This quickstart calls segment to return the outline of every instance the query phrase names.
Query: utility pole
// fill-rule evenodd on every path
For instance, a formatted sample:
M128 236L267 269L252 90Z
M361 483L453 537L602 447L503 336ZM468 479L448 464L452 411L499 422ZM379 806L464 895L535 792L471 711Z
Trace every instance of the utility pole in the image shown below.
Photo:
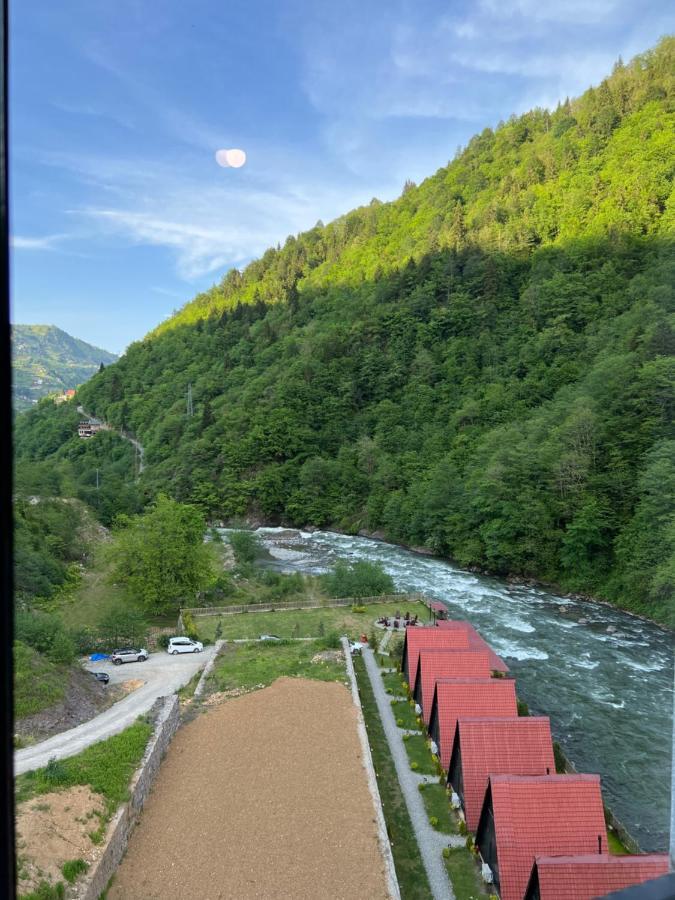
M98 492L99 488L99 470L97 467L96 472L96 489Z
M187 397L187 414L188 418L193 416L194 410L193 411L192 389L191 382L188 386Z

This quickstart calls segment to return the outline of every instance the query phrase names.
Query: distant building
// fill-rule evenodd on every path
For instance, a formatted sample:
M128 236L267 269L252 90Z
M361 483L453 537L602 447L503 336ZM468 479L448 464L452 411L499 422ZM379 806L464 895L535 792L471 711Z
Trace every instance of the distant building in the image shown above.
M54 397L54 403L59 404L70 400L75 397L76 391L73 389L68 389Z
M78 436L81 438L89 438L93 436L101 430L105 429L106 426L99 419L91 418L93 419L84 420L79 423L78 430Z

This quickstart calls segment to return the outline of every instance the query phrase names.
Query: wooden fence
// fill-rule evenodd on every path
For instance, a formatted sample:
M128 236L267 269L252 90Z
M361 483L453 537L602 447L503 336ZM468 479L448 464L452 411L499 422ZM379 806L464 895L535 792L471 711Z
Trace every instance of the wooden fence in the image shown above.
M218 606L181 609L181 620L183 613L189 613L192 617L232 615L243 613L270 612L287 610L312 609L353 606L362 606L379 603L396 602L403 604L407 602L422 602L428 605L428 600L418 593L397 593L370 597L338 598L323 600L273 601L266 603L255 603L244 605Z

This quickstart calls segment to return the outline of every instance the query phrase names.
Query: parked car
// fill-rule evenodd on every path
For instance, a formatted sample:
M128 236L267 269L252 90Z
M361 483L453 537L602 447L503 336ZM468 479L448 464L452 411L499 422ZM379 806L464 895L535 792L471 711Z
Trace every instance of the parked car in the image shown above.
M142 662L147 660L149 655L147 650L143 648L139 649L127 648L123 648L114 650L110 657L113 664L118 665L129 662Z
M174 637L169 640L167 651L170 654L174 655L178 653L193 653L202 652L203 648L203 644L199 642L186 637Z
M280 641L283 639L278 636L270 634L261 634L259 637L259 641Z
M108 684L110 677L108 673L104 672L92 672L96 680L104 684Z

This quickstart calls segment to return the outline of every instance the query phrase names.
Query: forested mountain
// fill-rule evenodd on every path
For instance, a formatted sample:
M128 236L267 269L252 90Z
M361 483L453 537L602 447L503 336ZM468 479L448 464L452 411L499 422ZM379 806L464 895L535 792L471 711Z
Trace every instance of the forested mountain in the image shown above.
M149 492L168 491L220 518L250 514L274 522L375 530L496 573L536 577L595 595L674 624L675 526L672 504L674 482L672 293L675 273L673 249L673 84L675 40L666 38L656 49L616 68L602 84L551 112L539 109L481 133L453 161L419 186L408 184L398 201L371 204L289 240L194 300L79 390L87 409L135 432L145 446L147 468L141 480ZM58 442L66 410L41 405L17 429L17 451L24 460L68 454L73 442ZM185 397L190 385L194 414L189 415Z
M48 394L76 388L98 370L101 363L106 365L117 360L117 356L73 337L55 326L33 325L12 325L13 404L16 411L26 410Z

